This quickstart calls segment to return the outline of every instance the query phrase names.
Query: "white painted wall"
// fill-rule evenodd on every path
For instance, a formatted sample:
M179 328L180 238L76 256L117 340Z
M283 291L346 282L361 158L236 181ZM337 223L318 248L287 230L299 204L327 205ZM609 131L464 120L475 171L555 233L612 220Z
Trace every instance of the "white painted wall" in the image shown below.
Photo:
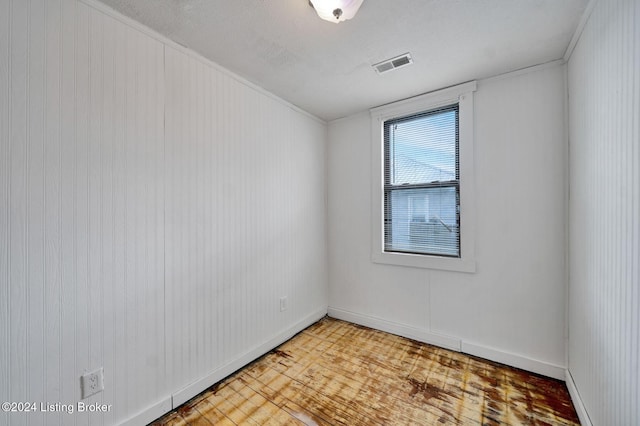
M564 377L565 353L565 187L566 148L564 130L564 65L554 64L479 82L475 98L475 180L461 185L471 185L475 191L476 209L474 217L461 220L476 220L476 272L472 274L376 264L371 262L371 160L372 144L368 112L329 123L328 189L329 195L329 311L332 315L476 354L556 377Z
M570 165L570 219L569 382L581 400L592 425L640 425L640 242L640 3L636 0L600 0L594 2L592 12L568 62Z
M0 414L0 425L117 424L130 419L132 424L144 424L263 353L327 312L325 177L326 125L124 18L114 18L99 4L67 0L4 0L0 2L0 401L76 404L80 399L80 375L104 365L105 391L84 401L112 404L112 410L104 414L58 413ZM288 311L279 311L279 297L288 296Z

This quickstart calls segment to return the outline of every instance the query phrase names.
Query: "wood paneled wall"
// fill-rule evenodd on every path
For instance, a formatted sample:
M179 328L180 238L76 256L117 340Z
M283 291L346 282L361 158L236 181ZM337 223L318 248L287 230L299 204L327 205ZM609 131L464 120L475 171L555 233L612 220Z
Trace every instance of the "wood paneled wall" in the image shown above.
M296 321L322 309L326 313L326 265L324 189L325 126L265 96L257 97L254 90L198 60L174 49L166 48L167 110L166 139L166 252L167 326L167 374L174 388L186 385L208 371L212 357L216 365L226 365L239 355ZM287 296L287 311L280 312L280 299Z
M570 161L570 208L569 371L593 425L640 425L640 281L640 6L637 0L597 0L568 64Z
M151 420L178 401L302 327L326 310L325 177L325 124L172 43L88 0L1 0L0 5L0 401L76 404L80 399L80 375L103 365L106 390L84 401L113 404L105 414L39 412L26 414L0 412L0 424L117 424L132 418L134 424ZM279 297L288 296L288 310L280 312Z

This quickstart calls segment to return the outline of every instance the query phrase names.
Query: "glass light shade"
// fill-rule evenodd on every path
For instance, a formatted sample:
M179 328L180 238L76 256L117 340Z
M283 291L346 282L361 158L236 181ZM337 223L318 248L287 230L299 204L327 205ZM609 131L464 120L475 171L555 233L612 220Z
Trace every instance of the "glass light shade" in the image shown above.
M353 18L359 9L363 1L364 0L310 0L319 17L325 20L332 22L337 23ZM341 14L336 18L335 12L337 9L341 10Z

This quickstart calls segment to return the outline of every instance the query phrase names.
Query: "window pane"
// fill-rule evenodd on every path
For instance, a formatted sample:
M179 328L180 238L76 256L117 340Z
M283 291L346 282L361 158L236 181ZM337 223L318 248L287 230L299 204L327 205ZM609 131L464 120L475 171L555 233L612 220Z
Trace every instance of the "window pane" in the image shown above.
M388 122L385 126L385 130L387 141L386 182L392 185L414 184L453 181L458 179L457 154L457 105L455 107Z
M459 245L458 194L456 185L447 187L411 189L391 189L385 195L385 251L395 251L460 257Z

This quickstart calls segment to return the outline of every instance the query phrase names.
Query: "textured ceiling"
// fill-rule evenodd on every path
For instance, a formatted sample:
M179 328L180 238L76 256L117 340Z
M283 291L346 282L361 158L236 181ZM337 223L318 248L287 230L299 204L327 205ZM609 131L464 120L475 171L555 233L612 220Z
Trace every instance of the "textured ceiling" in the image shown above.
M562 58L588 0L365 0L355 19L338 24L320 20L306 0L101 0L106 4L258 85L309 112L327 120L339 118L383 104L470 80L486 77ZM370 65L407 52L412 53L414 64L383 75L377 75Z

